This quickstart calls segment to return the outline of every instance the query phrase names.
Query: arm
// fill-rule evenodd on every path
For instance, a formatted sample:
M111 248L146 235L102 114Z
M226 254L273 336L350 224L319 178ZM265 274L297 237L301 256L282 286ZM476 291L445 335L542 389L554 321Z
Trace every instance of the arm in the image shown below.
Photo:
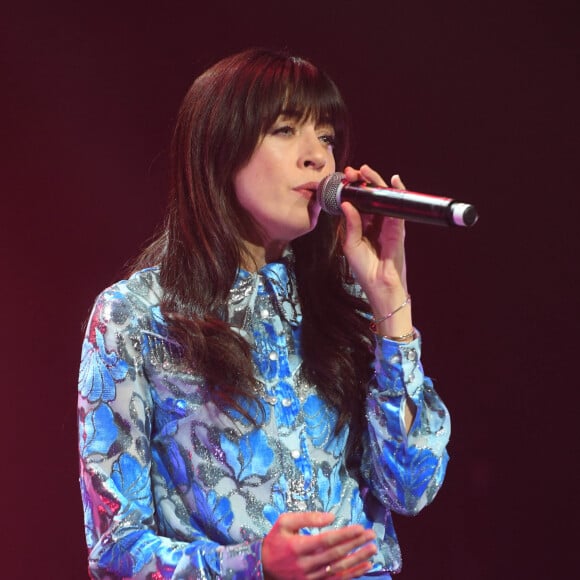
M431 381L424 377L420 359L420 340L413 332L412 311L407 288L404 243L405 232L403 220L375 215L360 215L350 203L342 203L342 208L346 218L346 234L343 247L353 273L367 297L376 320L383 320L377 325L376 374L367 397L368 433L362 465L362 473L379 501L393 510L404 513L416 513L433 498L442 483L448 458L445 450L450 430L447 410L433 389ZM385 182L377 173L364 164L360 169L346 168L345 173L349 180L362 180L384 186ZM391 180L394 187L405 188L397 175Z
M261 542L228 546L222 546L206 537L201 530L192 530L193 541L188 542L162 536L158 533L151 482L152 472L151 436L153 415L153 406L149 384L143 370L138 328L130 299L121 292L108 290L97 300L84 342L79 382L79 438L81 473L81 490L84 507L86 536L89 549L89 570L93 578L261 578Z
M370 386L367 401L368 432L365 442L361 468L361 473L380 502L399 513L414 515L433 500L443 481L448 460L446 449L450 434L450 423L448 411L434 389L431 380L424 376L420 360L420 337L406 345L379 338L376 350L375 378ZM416 411L410 429L405 426L404 415L410 403Z
M375 320L380 320L376 329L377 335L385 337L397 337L408 336L413 330L411 301L407 290L405 253L404 249L405 229L404 220L376 215L361 215L350 203L346 202L341 205L346 221L346 235L343 244L344 251L356 279L369 301ZM345 176L351 181L361 180L386 187L385 182L379 174L365 164L357 171L350 167L345 168ZM404 409L405 425L409 430L416 411L410 399L406 399ZM403 189L404 185L398 176L392 176L392 186ZM397 313L385 318L388 313Z
M79 386L81 481L89 556L89 570L93 578L180 579L231 578L277 579L303 578L322 573L327 577L355 578L370 568L369 558L375 553L374 533L357 524L306 536L300 533L301 528L328 526L333 518L330 513L298 513L281 515L265 539L251 543L223 546L205 536L201 529L191 527L187 532L189 542L174 540L186 534L176 529L163 536L158 529L152 486L154 459L150 447L154 414L151 388L142 365L142 358L148 348L136 321L143 325L151 306L134 308L136 296L128 297L121 292L107 291L97 301L84 343ZM164 503L165 499L156 497L158 504ZM325 570L331 565L332 575Z

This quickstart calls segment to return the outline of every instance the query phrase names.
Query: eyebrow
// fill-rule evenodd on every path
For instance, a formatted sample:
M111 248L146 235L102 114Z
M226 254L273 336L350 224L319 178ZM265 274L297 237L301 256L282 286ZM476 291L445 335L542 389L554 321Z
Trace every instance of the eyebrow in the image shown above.
M308 114L306 109L302 111L284 109L278 114L278 118L282 118L297 121L301 123L307 122L309 118L314 118L314 114L313 111L309 111ZM327 126L335 129L335 126L331 119L327 116L323 115L316 120L316 126Z

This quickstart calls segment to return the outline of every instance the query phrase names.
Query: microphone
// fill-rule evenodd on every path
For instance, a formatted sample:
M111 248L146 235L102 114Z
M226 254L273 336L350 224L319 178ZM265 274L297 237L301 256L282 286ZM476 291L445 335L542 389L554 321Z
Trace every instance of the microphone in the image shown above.
M371 186L362 181L349 183L343 173L337 172L328 176L321 181L317 189L316 198L323 211L332 215L338 215L342 213L340 204L345 201L349 201L362 213L367 213L384 215L421 223L446 226L461 226L466 227L474 225L478 219L477 211L473 205L460 202L450 198L409 191L377 186Z

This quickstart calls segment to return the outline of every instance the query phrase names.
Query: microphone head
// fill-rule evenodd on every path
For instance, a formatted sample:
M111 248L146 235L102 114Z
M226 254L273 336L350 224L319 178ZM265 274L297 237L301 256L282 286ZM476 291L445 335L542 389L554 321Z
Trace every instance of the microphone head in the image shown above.
M319 183L316 194L317 201L323 211L332 215L341 215L342 211L340 207L341 200L340 195L345 177L344 173L336 172L329 175Z

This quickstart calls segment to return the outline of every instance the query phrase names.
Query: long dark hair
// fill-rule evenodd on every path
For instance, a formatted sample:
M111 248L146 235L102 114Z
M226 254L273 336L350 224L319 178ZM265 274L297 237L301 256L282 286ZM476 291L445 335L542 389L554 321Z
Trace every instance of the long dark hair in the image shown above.
M224 322L221 315L239 267L246 258L242 235L247 224L232 185L234 175L250 158L258 142L282 112L301 120L311 119L332 124L336 134L335 156L339 167L346 161L349 133L348 117L341 95L331 78L307 61L280 52L252 49L222 60L196 79L184 99L180 109L172 142L169 207L163 231L138 259L135 268L159 264L161 284L164 290L162 309L173 337L182 345L185 357L205 379L217 401L225 408L232 407L240 411L240 396L256 400L254 375L249 345ZM364 387L371 375L370 332L362 312L368 311L366 304L344 288L350 276L340 245L341 223L339 219L321 214L317 228L293 242L297 283L303 313L302 344L303 373L339 412L338 429L349 421L356 426L362 419Z

